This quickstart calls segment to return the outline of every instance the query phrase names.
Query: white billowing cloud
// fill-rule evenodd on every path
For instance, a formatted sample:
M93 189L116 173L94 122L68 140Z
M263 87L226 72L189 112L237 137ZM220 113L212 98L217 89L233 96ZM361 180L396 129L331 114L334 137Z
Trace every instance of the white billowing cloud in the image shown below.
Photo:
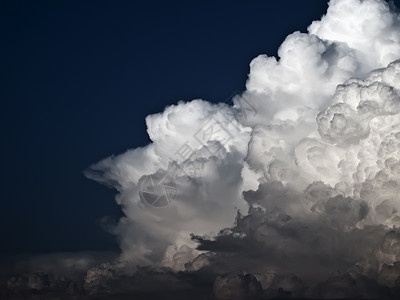
M350 79L339 86L332 97L331 105L316 116L317 129L295 144L292 132L297 130L293 121L279 122L275 121L273 126L258 126L255 130L248 150L253 154L246 158L247 163L260 168L266 174L257 189L244 192L244 197L250 208L248 215L238 217L235 227L221 231L214 239L196 237L202 251L211 251L218 254L217 262L229 271L237 269L244 270L260 277L271 267L279 273L295 273L309 286L315 286L323 281L327 281L316 290L310 290L308 296L318 297L333 288L335 280L343 281L343 292L346 297L354 297L351 293L359 289L361 294L369 294L367 289L350 285L371 281L378 292L380 284L392 287L395 280L400 277L399 268L391 267L399 262L400 236L399 232L400 218L400 60L396 60L387 67L374 71L363 79ZM343 277L329 279L333 272L349 273ZM374 280L381 277L379 284ZM276 138L276 145L270 144Z
M90 178L115 187L119 192L117 199L125 214L116 228L124 258L138 264L166 265L180 271L188 267L210 265L210 258L194 250L190 234L202 237L199 243L212 242L212 238L220 229L233 226L238 209L245 217L240 217L234 229L223 233L227 241L241 244L232 266L245 266L259 270L270 266L293 272L304 269L304 265L294 261L300 258L310 266L317 260L326 263L314 270L325 274L333 267L344 268L356 263L375 270L384 263L394 263L398 258L381 242L386 238L383 226L400 225L400 206L398 199L400 188L400 60L400 31L399 16L390 9L386 2L379 0L332 0L325 16L309 25L308 33L296 32L288 36L279 48L279 59L260 55L252 61L245 92L233 98L233 106L198 100L169 106L161 113L148 116L146 122L151 144L102 161L91 167L87 174ZM260 259L259 265L240 259L247 242L261 251L253 256ZM220 240L215 247L208 248L218 253ZM372 243L369 236L377 237Z
M273 103L280 110L293 111L292 107L309 106L314 107L323 104L331 94L337 84L355 74L360 67L360 62L357 58L355 51L346 44L330 40L324 40L316 35L296 32L287 37L278 50L279 61L274 57L269 57L265 55L260 55L251 62L249 78L246 85L248 92L266 95L257 99L256 103L265 101ZM288 115L283 115L281 119L297 119ZM263 109L270 110L269 106ZM258 104L263 107L263 102Z
M320 180L338 188L346 195L360 197L360 190L365 181L375 175L384 168L387 159L394 163L393 159L397 159L395 138L398 125L398 116L400 112L400 99L399 87L400 61L395 61L385 69L375 71L363 79L351 79L338 87L332 99L332 104L317 116L317 121L319 136L312 138L304 138L295 148L296 166L300 168L299 172L314 181ZM393 148L388 148L389 143ZM386 141L389 137L391 141Z
M126 215L115 230L120 237L123 257L136 263L145 264L161 263L177 265L173 262L168 262L170 250L186 244L194 245L190 240L190 234L217 233L221 228L233 225L237 209L247 212L247 204L242 200L241 193L242 180L241 175L242 163L245 156L250 135L250 129L243 126L233 119L235 112L225 104L213 104L200 100L195 100L188 103L181 103L166 108L163 113L147 116L146 121L149 135L153 143L147 147L134 149L116 157L108 158L93 166L88 176L115 186L120 193L117 200ZM153 206L146 202L150 197L151 181L155 186L164 176L167 181L167 190L162 186L155 190L155 194L167 192L171 204L164 207L158 207L159 201ZM98 171L104 172L100 177ZM165 201L167 197L158 200ZM178 264L183 267L184 262ZM174 257L172 253L170 259Z
M355 54L362 63L361 68L362 72L367 72L374 68L387 65L391 62L399 58L398 55L400 39L400 19L398 15L391 11L387 3L383 1L367 0L349 1L331 0L327 14L319 21L314 21L309 27L309 33L316 35L322 39L327 40L341 42L346 44L355 51Z
M303 138L316 136L319 140L319 135L315 133L315 116L331 103L333 94L337 86L352 77L364 76L374 69L385 67L391 62L399 58L400 46L400 20L398 15L392 11L385 1L331 1L326 15L319 21L315 21L309 27L309 33L296 32L288 36L279 48L278 54L280 59L260 55L251 62L249 78L247 84L247 91L242 95L259 114L247 118L241 122L254 128L249 150L250 166L267 174L270 165L283 164L286 171L279 172L282 177L298 175L289 171L292 160L284 157L293 158L292 151ZM322 167L329 173L335 173L335 168L331 167L338 155L331 153L332 160L324 160L327 165ZM362 134L363 127L357 129L347 125L346 130L353 131L353 135ZM339 126L341 119L338 115L333 121ZM345 132L337 132L345 138L352 138ZM314 179L318 179L318 174L308 174ZM354 126L362 126L360 122L355 121ZM331 110L339 109L339 104ZM325 146L319 150L326 152ZM354 96L353 101L358 102Z

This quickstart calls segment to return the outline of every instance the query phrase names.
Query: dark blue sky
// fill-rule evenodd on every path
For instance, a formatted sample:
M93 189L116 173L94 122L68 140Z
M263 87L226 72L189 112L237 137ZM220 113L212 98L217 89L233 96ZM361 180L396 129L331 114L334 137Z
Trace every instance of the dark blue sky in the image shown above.
M3 255L60 251L109 250L118 248L116 241L101 228L98 220L106 215L117 220L121 214L120 209L115 203L113 191L85 178L81 173L85 168L103 158L148 143L144 120L146 115L162 111L165 106L179 101L200 98L215 102L227 100L236 91L244 90L250 60L259 54L275 55L279 45L289 33L297 30L304 31L311 21L318 19L327 9L326 1L248 1L236 2L186 1L182 2L158 1L0 1L1 46L0 78L1 165L0 214L1 236L0 251Z

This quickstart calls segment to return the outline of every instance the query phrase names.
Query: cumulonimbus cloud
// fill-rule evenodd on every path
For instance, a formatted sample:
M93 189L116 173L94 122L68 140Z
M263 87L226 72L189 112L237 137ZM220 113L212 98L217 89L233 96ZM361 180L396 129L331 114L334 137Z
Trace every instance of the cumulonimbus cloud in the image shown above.
M239 269L254 274L263 285L263 289L284 287L300 294L306 290L297 278L314 285L313 295L331 297L331 286L348 277L330 277L334 271L358 273L364 281L374 278L377 285L386 284L388 276L379 275L399 260L399 234L396 229L400 224L400 63L400 17L389 4L380 0L331 0L325 16L310 25L307 33L296 32L288 36L279 48L279 58L260 55L251 62L246 91L234 97L230 103L213 104L200 99L169 106L161 113L146 117L147 130L152 143L145 147L133 149L114 157L109 157L90 167L85 174L90 178L114 187L118 190L117 200L125 215L114 230L120 241L123 259L138 265L167 266L175 270L196 270L216 264L227 272ZM218 288L228 282L249 280L249 285L258 291L258 285L243 275L218 278L215 288L217 294L225 295ZM297 274L280 279L273 272Z

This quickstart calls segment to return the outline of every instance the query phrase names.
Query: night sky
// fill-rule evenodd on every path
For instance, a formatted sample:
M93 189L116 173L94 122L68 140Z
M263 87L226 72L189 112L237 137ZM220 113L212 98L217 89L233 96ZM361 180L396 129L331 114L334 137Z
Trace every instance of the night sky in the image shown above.
M235 93L243 90L249 70L249 62L259 54L275 55L279 46L287 35L297 30L304 32L309 24L326 12L327 1L219 1L215 2L111 1L0 1L0 19L2 40L0 73L1 125L1 194L0 227L2 239L0 250L2 255L50 253L59 251L118 250L118 243L102 227L102 218L107 217L108 222L117 221L122 214L114 199L115 192L84 177L82 173L88 166L107 156L120 153L130 148L147 145L148 141L144 119L149 114L162 111L164 107L182 100L201 98L213 102L225 102Z

